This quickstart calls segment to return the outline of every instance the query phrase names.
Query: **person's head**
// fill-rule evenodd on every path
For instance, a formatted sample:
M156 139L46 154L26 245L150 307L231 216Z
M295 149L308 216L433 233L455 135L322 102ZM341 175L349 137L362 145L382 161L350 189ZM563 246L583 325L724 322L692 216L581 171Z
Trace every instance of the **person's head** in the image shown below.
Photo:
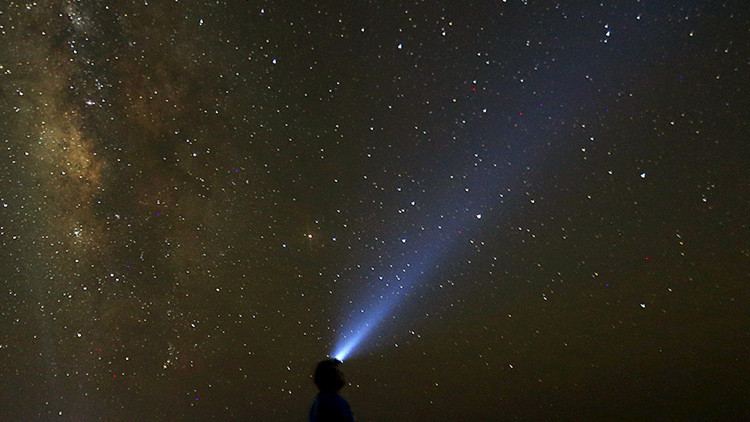
M338 367L342 362L335 359L328 359L318 363L315 370L313 378L314 382L321 392L332 393L336 393L347 384L343 373Z

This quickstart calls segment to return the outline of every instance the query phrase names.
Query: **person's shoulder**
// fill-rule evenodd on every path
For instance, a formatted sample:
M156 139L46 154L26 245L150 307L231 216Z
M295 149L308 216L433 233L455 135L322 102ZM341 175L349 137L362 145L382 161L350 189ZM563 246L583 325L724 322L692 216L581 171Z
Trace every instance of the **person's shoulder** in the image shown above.
M317 397L318 397L322 400L324 400L335 401L342 398L338 393L330 392L320 392Z
M340 403L344 404L348 407L349 406L348 402L345 398L338 394L336 394L336 400Z
M339 406L345 405L347 407L349 406L348 402L340 395L336 393L320 393L318 396L319 400Z

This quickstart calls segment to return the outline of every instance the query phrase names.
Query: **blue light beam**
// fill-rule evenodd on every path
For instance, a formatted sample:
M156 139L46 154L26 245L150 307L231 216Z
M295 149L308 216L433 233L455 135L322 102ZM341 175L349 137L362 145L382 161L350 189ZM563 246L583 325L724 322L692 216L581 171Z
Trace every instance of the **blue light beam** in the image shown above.
M467 245L457 233L459 229L466 232L480 225L479 220L494 220L493 215L528 201L528 180L548 165L557 169L560 151L566 151L565 145L571 133L570 121L580 122L601 118L602 111L588 104L597 104L603 93L593 84L580 84L580 75L601 75L612 86L630 82L631 72L617 73L611 69L628 68L618 61L592 60L590 48L570 50L565 57L543 80L554 81L554 86L539 85L544 92L544 103L530 102L522 98L515 103L502 100L491 101L478 117L462 122L473 129L457 133L465 139L461 145L448 140L438 149L449 159L440 161L435 154L421 154L410 157L425 167L432 167L437 181L443 174L450 178L447 182L438 182L430 189L443 195L432 198L434 207L426 206L418 227L427 226L428 230L417 232L417 240L423 240L421 247L394 256L383 251L381 261L396 256L400 263L408 263L407 256L423 270L402 274L396 264L381 263L403 279L393 282L392 276L379 295L371 295L357 312L363 315L353 319L350 311L344 326L353 328L340 333L332 355L341 361L352 356L375 330L419 284L423 284L432 277L424 271L436 269L434 263L447 261L456 249ZM643 42L628 42L623 39L606 47L620 49L616 57L626 58L633 54L642 55L645 61L664 61L645 49ZM578 34L573 32L560 39L556 33L554 41L558 46L577 42ZM536 68L536 55L521 56L520 68ZM500 78L495 90L513 92L515 86L508 85Z
M397 307L404 301L406 297L413 294L415 289L431 276L433 271L438 268L435 264L437 257L449 255L438 247L439 244L450 245L455 243L444 239L451 230L438 227L433 232L431 236L417 235L410 243L417 243L401 253L403 265L398 266L388 265L390 277L377 277L377 283L381 286L379 294L370 295L369 304L362 308L351 311L349 320L354 319L348 325L350 329L340 334L331 356L338 360L343 361L354 354L364 340L368 338L388 317L393 315ZM360 315L356 318L351 318L352 313Z
M499 143L496 150L487 152L487 156L502 157L503 166L488 165L484 168L472 166L471 178L461 179L461 184L452 186L453 194L434 199L433 208L426 204L421 219L424 223L412 234L395 241L396 253L384 253L378 264L388 277L378 277L376 291L380 292L364 300L365 306L350 311L344 326L352 328L340 333L331 355L341 361L351 357L357 351L362 352L360 345L389 317L406 297L435 276L434 272L438 269L438 262L443 262L465 248L472 232L500 211L497 206L503 203L504 193L512 191L508 186L518 184L518 168L523 168L521 155L528 141L515 137L517 145ZM517 129L509 123L504 131L511 134ZM534 138L531 134L526 134L526 138ZM436 191L446 191L441 186ZM450 176L449 181L455 180Z
M462 180L459 191L447 200L443 197L433 210L428 205L423 220L432 223L418 226L419 230L395 242L396 251L392 254L385 253L379 264L388 277L378 277L377 284L380 294L370 296L363 307L349 313L346 324L350 329L341 333L331 356L341 361L350 357L358 350L362 342L367 339L386 318L393 315L395 310L405 298L434 276L434 270L438 269L437 263L448 259L467 246L466 242L471 241L469 234L486 219L499 211L494 208L503 196L503 189L510 191L508 182L499 183L511 177L503 177L517 172L516 167L520 167L517 157L521 148L513 149L509 147L488 155L504 156L507 168L495 168L479 169L469 180ZM390 257L396 257L400 265L388 263ZM360 314L356 319L351 317Z
M334 349L333 357L338 360L343 362L365 338L367 338L382 321L391 314L412 288L416 281L417 277L412 277L406 282L403 278L399 277L389 291L385 295L380 295L374 303L366 311L363 309L359 311L363 314L354 325L354 328L343 334ZM420 275L424 275L423 271Z

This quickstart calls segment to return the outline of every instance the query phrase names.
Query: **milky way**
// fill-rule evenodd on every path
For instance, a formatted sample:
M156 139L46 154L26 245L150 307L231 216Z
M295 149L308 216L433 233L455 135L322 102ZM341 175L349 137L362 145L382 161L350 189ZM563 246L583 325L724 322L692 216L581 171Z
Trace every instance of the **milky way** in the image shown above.
M0 6L0 373L0 420L301 420L317 391L309 378L313 366L349 338L360 339L343 367L351 384L342 391L361 420L740 419L747 415L748 275L748 9L742 2L548 3L528 1L471 3L305 2L293 5L244 1L47 1Z

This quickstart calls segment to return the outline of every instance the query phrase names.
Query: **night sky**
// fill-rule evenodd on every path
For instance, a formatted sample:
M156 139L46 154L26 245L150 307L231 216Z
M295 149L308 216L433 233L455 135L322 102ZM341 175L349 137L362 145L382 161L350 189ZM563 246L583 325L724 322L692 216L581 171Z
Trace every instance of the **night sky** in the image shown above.
M350 385L342 391L359 420L739 420L750 415L750 95L750 5L743 1L545 1L427 2L354 1L286 2L157 0L44 0L2 3L0 21L0 420L304 420L317 391L310 378L315 365L348 339L364 333L342 366Z

